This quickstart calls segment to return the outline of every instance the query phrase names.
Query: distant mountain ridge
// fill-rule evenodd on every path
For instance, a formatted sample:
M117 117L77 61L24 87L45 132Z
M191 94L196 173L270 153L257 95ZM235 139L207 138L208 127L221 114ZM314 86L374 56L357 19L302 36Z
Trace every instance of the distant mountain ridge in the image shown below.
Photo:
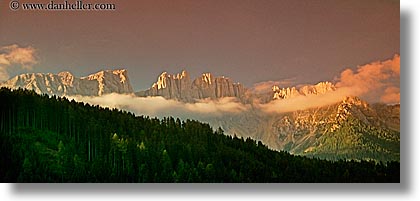
M142 91L134 92L130 82L127 70L123 69L116 70L103 70L87 76L78 78L74 76L71 72L65 71L57 74L47 73L29 73L18 75L0 84L0 87L6 87L14 89L21 88L32 90L40 94L44 94L64 96L68 95L99 96L110 93L129 94L134 93L138 96L142 97L153 96L159 96L184 102L194 102L200 99L216 99L226 97L233 97L237 98L243 102L250 102L257 97L265 102L277 99L284 99L313 94L317 95L336 90L335 85L330 82L321 82L314 85L305 85L298 87L281 88L274 85L271 91L265 94L256 96L247 88L241 83L232 81L229 77L221 76L215 76L210 73L204 73L195 79L191 79L189 73L185 70L174 75L164 72L158 77L156 82L148 89Z
M78 78L69 72L61 72L57 74L47 73L29 73L16 76L0 84L0 87L6 87L14 89L19 88L34 90L36 93L63 96L68 95L99 96L110 93L133 93L133 90L129 80L127 70L122 69L120 70L104 70L84 77Z
M324 94L331 91L335 91L336 87L330 82L320 82L314 85L304 85L297 89L296 87L280 88L278 86L274 86L272 87L273 95L273 99L284 99L291 98L299 96L306 96L312 94L316 95L323 94Z

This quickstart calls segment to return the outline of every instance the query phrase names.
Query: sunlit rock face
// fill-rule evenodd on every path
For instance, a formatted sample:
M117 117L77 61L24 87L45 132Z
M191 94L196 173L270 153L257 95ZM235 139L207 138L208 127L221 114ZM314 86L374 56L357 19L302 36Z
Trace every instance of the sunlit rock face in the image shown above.
M307 85L301 86L298 90L296 87L286 88L281 88L281 90L278 86L274 86L272 87L273 95L273 99L282 99L293 98L298 96L317 95L325 94L325 93L336 90L336 87L330 82L319 82L318 84L312 85Z
M97 81L98 90L97 95L101 95L111 93L133 93L133 90L128 77L127 70L123 69L119 69L121 70L110 70L100 71L94 74L81 78L81 80Z
M189 73L185 71L183 71L175 75L168 74L167 72L163 72L158 78L157 82L152 85L152 87L145 91L138 92L137 94L141 96L161 96L170 99L176 99L180 100L183 99L188 100L191 96L190 92L191 84Z
M30 73L18 75L0 84L0 87L6 87L14 89L21 88L32 90L40 94L56 95L60 96L69 95L95 96L99 96L110 93L134 93L127 74L127 70L123 69L121 70L108 70L100 71L94 74L85 77L79 78L76 77L69 72L61 72L57 74L47 73Z
M243 85L239 83L235 83L229 78L223 76L219 77L215 77L210 73L205 73L193 80L191 80L188 72L184 71L180 73L173 75L164 72L158 77L157 82L152 85L152 87L144 91L137 92L137 95L142 96L161 96L168 99L173 99L188 102L194 102L195 100L208 98L215 99L225 97L236 97L240 99L244 96L246 90Z

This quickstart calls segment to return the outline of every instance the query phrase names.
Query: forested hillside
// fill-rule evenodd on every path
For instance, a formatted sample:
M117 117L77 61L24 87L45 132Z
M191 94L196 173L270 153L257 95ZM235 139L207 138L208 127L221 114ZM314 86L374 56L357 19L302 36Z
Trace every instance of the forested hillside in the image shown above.
M183 121L169 117L160 119L138 116L128 112L80 103L56 96L38 95L32 91L0 88L0 182L7 182L399 182L400 163L396 162L379 163L363 161L331 161L294 156L287 153L270 150L264 145L251 139L241 139L224 135L222 130L213 131L210 125L191 120Z

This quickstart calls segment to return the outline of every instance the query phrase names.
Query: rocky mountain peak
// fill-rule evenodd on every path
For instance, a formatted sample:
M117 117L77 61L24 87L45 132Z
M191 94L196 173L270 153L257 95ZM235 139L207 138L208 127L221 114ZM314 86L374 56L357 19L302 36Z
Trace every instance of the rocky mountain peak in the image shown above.
M198 99L210 98L212 99L226 97L235 97L240 98L244 96L245 90L242 84L232 82L230 78L227 78L223 76L217 77L214 76L210 73L204 73L199 77L191 81L190 76L188 72L184 70L180 73L174 74L176 75L171 75L165 72L161 74L158 78L157 82L153 84L151 88L147 89L148 90L138 92L137 95L142 96L161 96L168 99L174 99L183 101L188 102L194 102Z
M351 96L347 97L342 101L342 105L346 105L351 106L353 105L365 107L365 108L369 106L368 105L367 102L366 102L362 100L358 97L354 96Z
M176 81L174 80L179 80L176 82L190 82L190 77L188 72L184 70L180 73L178 73L173 75L169 74L165 71L161 73L161 74L158 78L157 82L152 85L152 88L163 89L167 88L167 85L170 83Z
M274 93L273 95L273 99L283 99L292 98L301 95L298 90L294 87L289 88L281 88L281 89L277 86L275 86L272 88Z
M128 73L126 69L116 69L118 70L114 70L110 71L115 75L118 75L120 78L120 82L123 83L127 82L128 80Z
M61 71L63 72L59 72L57 75L61 77L73 77L73 74L71 72L67 71Z
M74 78L74 77L71 73L67 71L63 71L63 72L58 73L58 75L61 79L62 83L69 86L73 86Z
M336 90L336 87L330 82L320 82L314 85L304 85L302 86L298 89L295 87L280 88L279 86L274 86L272 87L273 95L272 94L273 99L284 99L291 98L299 96L305 96L313 94L314 95L318 95L327 93L327 92Z
M335 116L335 121L336 123L331 127L331 131L334 131L340 127L341 122L343 122L350 116L354 116L358 118L360 120L368 124L371 124L366 116L375 116L375 114L372 114L372 111L369 106L367 102L364 101L357 97L346 97L338 104L337 109Z
M153 88L156 88L161 89L166 88L166 80L168 75L167 72L163 72L158 78L157 82L153 84Z
M97 95L101 96L102 95L108 93L133 93L133 90L128 78L128 75L127 70L123 69L118 69L116 70L104 70L81 78L83 80L96 81L97 83L98 90Z
M103 71L99 71L99 72L89 75L87 77L83 77L80 79L95 80L102 80L104 76L105 72Z
M180 78L179 79L185 78L189 79L189 77L190 77L188 72L184 70L183 70L180 75Z
M213 76L211 73L203 73L201 79L203 82L209 84L207 85L211 85L212 84Z
M299 89L300 93L306 95L313 94L317 95L318 94L324 94L330 91L332 91L336 90L335 85L330 82L320 82L314 85L306 85L302 87Z

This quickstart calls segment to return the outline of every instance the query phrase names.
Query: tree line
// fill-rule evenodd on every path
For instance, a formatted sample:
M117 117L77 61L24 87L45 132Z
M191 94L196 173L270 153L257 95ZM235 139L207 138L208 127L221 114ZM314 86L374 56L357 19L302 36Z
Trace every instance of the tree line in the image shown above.
M130 112L90 105L61 97L44 95L39 95L32 91L20 89L14 90L0 88L0 182L7 182L400 182L400 162L376 163L372 161L331 161L292 155L286 152L272 150L260 142L250 138L246 139L225 135L221 129L214 130L207 124L192 120L184 121L170 117L160 119L143 116L137 116Z

